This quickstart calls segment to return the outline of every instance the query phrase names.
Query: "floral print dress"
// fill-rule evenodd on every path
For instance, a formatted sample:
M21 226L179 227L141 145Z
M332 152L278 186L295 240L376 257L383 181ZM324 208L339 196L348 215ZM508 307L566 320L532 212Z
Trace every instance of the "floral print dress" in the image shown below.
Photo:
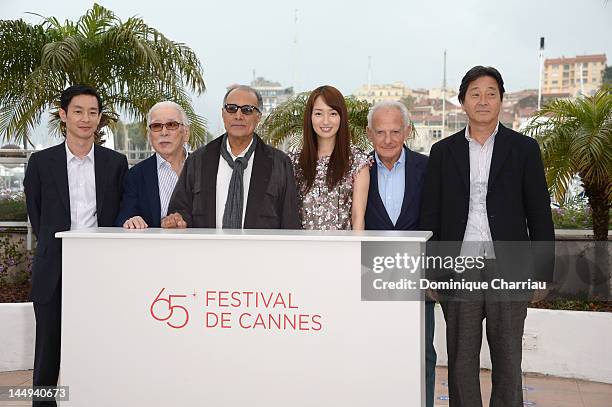
M369 165L369 159L367 155L355 146L351 146L351 164L349 170L339 182L330 191L326 182L326 175L330 157L326 156L318 159L316 169L316 177L310 190L306 191L306 181L299 163L300 150L289 154L293 165L298 192L298 205L302 228L309 230L348 230L352 229L351 211L352 207L353 183L354 179L362 168Z

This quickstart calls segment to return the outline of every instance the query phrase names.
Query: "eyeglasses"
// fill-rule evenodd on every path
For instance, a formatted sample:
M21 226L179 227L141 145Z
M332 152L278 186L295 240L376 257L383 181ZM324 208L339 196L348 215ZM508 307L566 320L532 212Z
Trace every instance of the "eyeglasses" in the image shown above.
M183 124L175 121L169 121L171 122L163 123L153 123L148 126L151 131L153 132L157 132L161 131L164 127L168 130L176 130Z
M242 106L235 104L226 104L225 103L224 108L228 113L233 114L235 113L240 109L243 115L250 115L252 114L256 111L260 113L261 113L259 109L257 107L250 105L242 105Z

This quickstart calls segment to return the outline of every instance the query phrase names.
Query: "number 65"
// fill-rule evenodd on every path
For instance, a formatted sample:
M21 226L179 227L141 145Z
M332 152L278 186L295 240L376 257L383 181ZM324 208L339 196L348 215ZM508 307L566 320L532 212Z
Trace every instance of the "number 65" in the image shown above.
M165 289L166 288L162 288L152 303L150 307L151 316L155 319L159 321L167 321L166 324L171 327L177 329L184 328L182 327L186 326L189 320L189 315L188 311L184 306L178 305L172 305L173 298L187 297L187 295L171 295L167 298L160 298ZM173 315L176 309L183 312L185 315L185 321L179 325L175 325L168 321ZM154 308L158 302L164 302L168 304L168 315L164 317L160 317L159 315L155 313Z

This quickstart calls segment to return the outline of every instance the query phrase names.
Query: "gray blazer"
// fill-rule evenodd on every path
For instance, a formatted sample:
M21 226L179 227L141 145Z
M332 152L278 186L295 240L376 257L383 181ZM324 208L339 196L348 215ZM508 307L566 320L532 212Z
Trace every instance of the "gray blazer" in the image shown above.
M297 201L297 193L291 161L286 154L264 143L262 139L255 134L257 141L253 163L244 224L244 229L300 229ZM187 159L170 201L168 213L179 212L190 228L216 228L216 187L222 135L205 146L195 150Z

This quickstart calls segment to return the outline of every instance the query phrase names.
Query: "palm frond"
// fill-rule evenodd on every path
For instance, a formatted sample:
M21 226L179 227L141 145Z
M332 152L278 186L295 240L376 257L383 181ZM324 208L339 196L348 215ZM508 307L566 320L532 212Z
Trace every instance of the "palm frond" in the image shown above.
M537 139L541 147L544 165L550 190L559 202L563 202L567 188L573 177L578 174L585 183L606 191L609 202L612 195L612 118L612 95L604 89L591 96L583 96L573 100L555 100L545 105L534 116L524 131Z
M28 130L40 122L42 112L51 108L49 127L51 133L61 134L62 127L57 115L57 102L62 90L67 86L79 83L94 86L102 96L104 121L112 128L118 113L125 113L137 121L143 121L148 110L155 103L164 100L172 100L185 107L192 121L192 145L199 145L205 142L207 135L205 119L194 113L189 91L200 94L205 90L202 65L194 52L187 45L172 41L138 17L131 17L122 22L111 10L96 4L77 20L60 22L57 18L38 15L43 21L34 26L21 20L0 21L0 92L0 138L28 137Z
M293 97L275 108L260 124L258 132L266 142L276 146L287 145L293 150L300 148L302 142L303 126L303 117L306 103L311 92L304 92ZM367 125L367 116L370 106L367 102L359 100L349 96L345 98L348 114L349 129L353 144L365 150L369 149L371 146L367 137L366 129Z

